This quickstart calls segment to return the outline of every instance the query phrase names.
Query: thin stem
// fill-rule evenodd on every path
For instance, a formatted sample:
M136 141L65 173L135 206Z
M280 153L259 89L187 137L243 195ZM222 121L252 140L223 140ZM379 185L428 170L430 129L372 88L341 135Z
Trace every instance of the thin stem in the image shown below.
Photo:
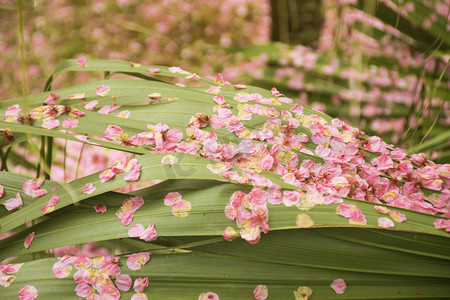
M63 155L63 173L64 171L63 179L65 183L66 181L66 167L67 151L67 139L64 140ZM65 132L68 133L68 131Z
M11 145L6 151L4 154L2 149L0 152L1 162L1 166L0 171L8 171L8 168L6 162L7 158L9 155L11 151Z
M82 154L84 150L85 146L84 142L81 148L80 153L77 163L77 165L75 175L75 179L79 178L78 177L79 166L80 166Z
M22 0L18 0L17 5L18 16L19 30L20 51L21 71L21 78L22 80L21 84L22 90L22 95L24 98L24 105L26 106L27 85L26 76L26 68L24 52L25 52L24 47L24 37L23 16L23 5Z
M40 175L41 168L41 164L44 160L45 156L45 147L46 141L45 136L41 136L41 141L40 154L40 158L37 164L36 171L36 177L38 178Z
M53 137L47 137L47 152L46 159L45 163L47 167L44 171L45 180L46 179L50 179L51 170L52 160L53 141Z

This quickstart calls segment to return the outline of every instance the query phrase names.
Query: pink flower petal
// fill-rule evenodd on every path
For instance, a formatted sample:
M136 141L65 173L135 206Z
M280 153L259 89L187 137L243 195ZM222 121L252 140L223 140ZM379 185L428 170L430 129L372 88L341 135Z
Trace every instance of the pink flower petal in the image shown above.
M141 293L135 293L137 294L133 294L133 297L132 295L131 300L148 300L148 298L145 294Z
M81 191L82 193L87 194L92 194L96 189L96 187L92 184L94 183L87 183Z
M133 218L133 213L132 211L128 211L126 212L122 212L118 214L116 212L116 214L123 225L126 226L130 224L132 222Z
M53 105L56 104L55 100L59 98L59 95L54 93L52 93L46 98L47 99L43 102L49 105Z
M238 235L238 234L234 228L230 226L227 226L222 234L225 240L230 241L234 240Z
M19 263L17 264L10 264L4 265L0 264L0 273L14 274L18 272L20 270L24 263Z
M105 85L103 85L99 86L96 90L96 93L97 95L102 97L107 95L110 91L110 87Z
M189 214L191 210L191 204L189 201L181 200L172 205L172 214L177 217L187 217Z
M77 65L78 63L81 67L85 67L86 63L86 59L84 58L78 58L77 61Z
M100 175L99 176L102 183L106 182L110 180L115 177L116 173L111 170L113 169L107 169L103 171L102 171Z
M1 184L0 186L0 198L3 197L4 193L4 188Z
M131 226L128 232L128 235L131 237L141 237L144 233L145 230L143 225L141 224L136 224Z
M198 300L220 300L220 299L216 293L211 292L207 292L205 293L201 293L199 296Z
M95 205L94 208L97 213L103 213L107 211L107 206L105 205Z
M390 219L386 217L380 217L382 218L378 218L378 226L382 228L390 228L395 226L393 221Z
M73 269L73 267L66 261L60 260L53 265L52 270L55 277L60 278L64 278L70 275Z
M347 287L347 286L344 280L340 278L335 280L330 285L333 290L338 294L343 294L345 291Z
M306 214L301 213L297 215L296 221L296 225L300 228L309 228L314 226L314 222L310 216Z
M22 287L19 292L18 295L19 299L22 300L33 300L37 298L38 296L38 291L35 287L30 285L25 285L27 286Z
M182 195L180 193L176 192L171 192L167 194L164 199L164 203L166 206L170 206L181 200L182 200Z
M116 277L115 283L118 289L123 291L127 291L130 290L132 284L132 280L130 276L125 274L123 274Z
M35 234L35 232L33 232L29 234L26 239L24 243L25 248L28 249L29 249L30 246L34 238Z
M124 176L124 180L127 181L135 181L139 180L140 175L141 171L141 165L139 164L137 164L129 173Z
M35 191L39 189L45 180L42 178L34 178L29 180L28 180L23 183L23 189L24 193L30 196L32 196Z
M44 118L43 121L42 127L48 129L52 129L56 128L60 126L60 124L59 120L55 119L56 118L52 116L50 117Z
M253 294L254 299L259 300L263 300L267 299L268 295L268 289L266 285L259 285L254 289Z
M59 197L57 195L53 194L51 198L42 209L42 212L45 214L52 212L54 210L54 206L60 201Z
M139 253L131 254L127 259L126 265L132 270L137 270L141 269L141 266L147 263L150 259L150 254L147 252L141 252Z
M75 135L74 138L80 141L88 143L89 141L89 136L83 135Z
M77 127L79 122L78 119L72 118L65 118L63 121L62 126L63 128L72 129Z
M157 239L158 235L158 234L155 228L154 227L154 223L151 223L148 228L144 231L140 237L140 239L142 239L147 242L149 242Z
M146 70L149 72L152 73L159 73L160 72L160 68L150 68Z
M83 298L87 298L90 294L91 296L92 291L92 287L85 283L81 283L77 285L75 289L76 293L77 296Z
M86 104L85 104L84 108L87 110L93 110L98 103L98 101L96 100L92 100L94 101L91 101Z
M19 192L16 194L16 198L12 198L7 200L4 202L5 208L9 211L17 208L23 204L22 198Z
M16 276L10 275L4 275L4 273L0 273L0 286L7 287L15 280Z
M33 199L38 198L47 194L47 190L45 189L37 189L39 190L35 190L32 195L32 197L35 198Z
M86 97L86 93L78 93L74 94L67 96L67 98L72 99L83 100L87 100L83 97Z
M149 281L148 277L140 277L136 279L133 286L134 290L139 293L142 293L147 286L148 286L149 282Z

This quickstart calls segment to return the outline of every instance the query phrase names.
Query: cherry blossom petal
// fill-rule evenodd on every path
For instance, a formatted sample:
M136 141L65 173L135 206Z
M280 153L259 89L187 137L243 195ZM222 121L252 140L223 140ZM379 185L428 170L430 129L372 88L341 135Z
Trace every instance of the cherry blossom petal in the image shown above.
M76 293L77 296L83 298L87 298L90 294L91 296L92 291L92 287L85 283L81 283L77 285L75 289Z
M1 184L0 186L0 198L3 197L4 193L4 188Z
M37 298L38 296L38 291L35 287L30 285L25 285L27 286L22 287L19 292L18 295L19 299L22 300L33 300Z
M130 197L125 199L122 204L121 209L123 212L130 211L134 212L141 207L144 203L144 198L142 197L137 196L133 197Z
M82 188L81 192L85 194L92 194L96 189L96 188L93 184L93 183L89 182L91 183L86 183L86 185Z
M124 176L124 180L127 181L135 181L139 180L139 179L141 172L141 165L139 164L137 164L129 173Z
M298 115L302 115L303 113L303 108L301 104L297 104L293 106L290 110L290 111L294 112Z
M207 292L205 293L201 293L199 296L198 300L220 300L220 299L216 293L211 292Z
M284 95L279 92L274 86L271 90L272 95L276 97L283 97Z
M42 212L45 214L52 212L54 210L54 206L60 201L60 199L57 195L53 194L51 198L42 209Z
M111 170L113 169L107 169L103 171L102 171L100 175L99 176L102 183L106 182L110 180L115 177L116 173Z
M191 210L191 204L189 201L181 200L173 204L172 209L172 214L177 217L183 218L188 216Z
M12 198L7 200L4 202L5 208L9 211L17 208L23 204L22 198L19 192L16 194L16 198Z
M6 265L0 264L0 273L14 274L20 271L20 270L24 263L19 263L17 264L8 264Z
M130 111L126 110L122 111L114 115L116 117L127 119L130 117Z
M84 108L87 110L93 110L98 103L98 101L96 100L92 100L94 101L91 101L85 104Z
M235 238L239 236L239 235L233 227L229 226L223 231L222 235L225 240L230 241L234 240Z
M116 214L123 225L126 226L130 224L132 222L133 218L133 212L131 211L128 211L124 212L116 213Z
M181 200L182 200L182 196L180 193L176 192L171 192L167 194L164 199L164 204L167 206L171 206Z
M148 297L143 293L135 293L137 294L133 294L133 297L132 295L131 300L148 300Z
M160 68L148 68L147 71L151 73L159 73L160 72Z
M382 218L378 218L378 226L382 228L390 228L395 226L393 221L390 219L386 217L380 217Z
M75 135L74 138L80 141L87 143L89 142L89 136L83 135Z
M125 274L122 274L116 277L115 283L118 289L124 291L129 291L132 285L132 280L130 276Z
M106 85L103 85L99 86L96 90L96 94L99 96L103 97L107 95L110 91L110 87Z
M344 217L349 219L349 223L351 224L360 225L364 225L368 224L363 213L354 205L350 205L343 203L342 203L336 208L336 212L340 215Z
M259 285L254 289L253 294L254 299L259 300L263 300L267 299L268 295L268 289L266 285Z
M35 190L31 196L32 196L33 199L38 198L47 194L48 191L45 189L37 189L39 190Z
M59 120L55 119L56 118L52 116L50 117L44 118L43 121L42 127L48 129L52 129L56 128L60 126L60 124Z
M127 259L126 265L132 270L137 270L141 269L141 266L147 263L150 259L150 254L147 252L139 252L141 253L137 253L131 254Z
M147 286L148 286L149 282L149 281L148 277L140 277L136 279L133 286L134 290L139 293L142 293Z
M385 214L387 214L391 212L391 210L386 207L382 206L374 206L373 208L378 212Z
M194 79L199 80L200 78L200 76L198 74L194 73L191 74L186 76L185 78L190 79Z
M444 229L448 232L450 232L450 219L436 219L434 222L434 227L438 229Z
M132 67L139 67L142 65L140 63L136 63L136 62L131 61L129 62Z
M338 294L343 294L345 291L347 287L347 286L344 280L340 278L335 280L330 285L333 290Z
M260 227L258 226L249 226L242 228L240 231L241 238L245 239L245 240L251 244L255 244L259 242L260 238Z
M105 105L97 111L97 113L104 114L109 114L114 111L121 107L120 106L114 103L113 105Z
M389 215L392 219L393 221L398 222L400 223L405 221L406 219L406 218L405 214L403 214L397 211L391 211L390 210Z
M312 295L313 291L311 288L304 286L300 287L294 292L294 294L295 300L308 300L311 295Z
M24 243L25 248L28 249L30 246L34 238L35 234L35 232L33 232L29 234L26 239Z
M300 228L309 228L314 226L314 222L310 216L306 214L301 213L297 215L296 221L296 225Z
M10 275L5 275L4 273L0 273L0 286L7 287L15 280L16 276Z
M67 97L70 99L86 100L85 99L85 93L74 93L76 94L72 94Z
M72 118L65 118L63 121L62 126L63 128L72 129L77 127L79 122L78 119Z
M136 224L131 226L128 232L128 235L131 237L138 237L142 236L145 230L143 225L141 224Z
M24 193L30 196L32 196L35 191L39 189L45 180L46 179L40 178L35 178L28 180L23 183L23 189Z
M73 117L77 117L84 116L85 114L85 113L77 109L72 110L69 114L69 115Z
M107 206L105 205L95 205L94 208L97 213L105 213L107 210Z
M154 226L154 223L151 223L148 228L144 231L140 237L140 239L145 240L143 241L149 242L157 239L158 235L158 234Z
M78 58L77 60L77 64L81 66L81 67L85 67L86 63L86 59L84 58Z
M54 276L58 278L64 278L70 275L73 269L73 267L66 261L65 261L62 260L55 263L52 268Z

